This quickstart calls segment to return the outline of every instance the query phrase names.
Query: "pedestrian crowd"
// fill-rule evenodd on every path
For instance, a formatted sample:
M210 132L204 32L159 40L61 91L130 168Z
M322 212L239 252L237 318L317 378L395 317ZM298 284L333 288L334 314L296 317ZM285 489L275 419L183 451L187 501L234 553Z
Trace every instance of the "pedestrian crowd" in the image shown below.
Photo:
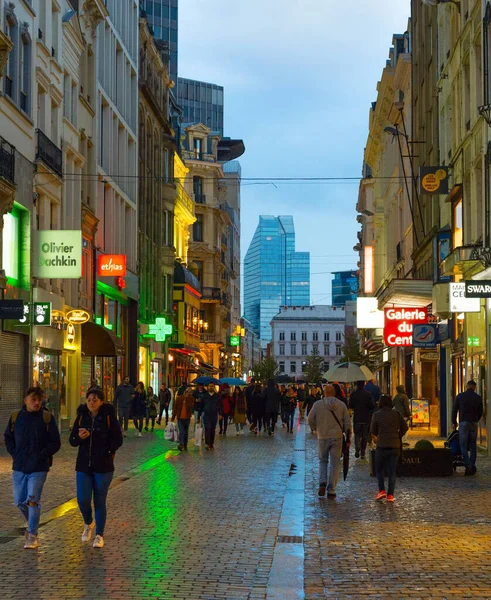
M293 433L297 406L302 419L306 414L311 431L318 437L319 471L319 497L335 498L341 455L348 453L354 433L355 458L365 459L368 445L375 444L375 468L378 486L377 500L394 501L397 465L400 458L410 418L409 401L403 386L398 386L394 399L382 393L374 381L358 381L351 392L336 383L323 385L279 385L272 380L263 385L253 380L246 387L223 385L218 390L215 384L191 386L184 384L173 392L163 383L157 396L151 387L146 388L140 381L134 389L126 376L116 390L113 403L105 402L103 391L94 379L86 394L86 402L80 405L69 438L70 444L78 450L75 467L77 500L84 523L82 542L90 541L95 529L94 548L103 548L107 512L106 500L114 472L115 455L128 431L128 421L133 420L137 437L141 437L143 429L152 433L165 417L166 426L178 424L178 451L188 450L189 432L193 415L195 440L204 428L205 449L213 450L217 426L219 436L227 436L228 424L234 424L236 436L242 436L247 425L251 434L274 436L279 417L288 435ZM23 407L11 414L4 436L7 449L13 460L12 477L14 502L27 522L24 549L38 548L38 532L41 510L41 496L53 458L61 446L60 434L54 416L43 404L44 394L40 386L28 388L24 396ZM466 475L475 475L476 466L478 420L483 416L482 398L476 393L476 383L469 380L466 391L456 397L452 412L454 428L459 424L459 438ZM387 490L384 482L388 475Z

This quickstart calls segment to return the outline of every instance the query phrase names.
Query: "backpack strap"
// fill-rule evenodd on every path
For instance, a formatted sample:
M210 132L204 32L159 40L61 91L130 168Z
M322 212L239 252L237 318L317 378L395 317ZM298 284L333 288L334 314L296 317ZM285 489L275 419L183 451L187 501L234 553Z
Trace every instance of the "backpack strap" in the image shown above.
M49 411L45 409L43 409L43 419L46 426L46 430L48 431L49 430L49 426L51 422L52 417L52 413Z
M13 433L14 429L15 423L20 413L20 410L17 410L12 413L11 412L10 420L11 424L10 428L10 432Z

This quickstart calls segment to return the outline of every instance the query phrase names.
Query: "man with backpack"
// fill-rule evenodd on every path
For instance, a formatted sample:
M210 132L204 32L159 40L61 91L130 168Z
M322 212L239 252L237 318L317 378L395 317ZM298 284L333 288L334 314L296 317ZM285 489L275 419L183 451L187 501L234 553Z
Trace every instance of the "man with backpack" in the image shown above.
M42 407L43 390L38 387L30 387L25 394L23 408L11 414L4 436L6 447L13 460L13 474L12 478L14 503L19 509L28 523L24 549L36 549L38 545L38 528L40 519L41 507L40 501L43 488L54 455L61 447L60 435L53 415Z

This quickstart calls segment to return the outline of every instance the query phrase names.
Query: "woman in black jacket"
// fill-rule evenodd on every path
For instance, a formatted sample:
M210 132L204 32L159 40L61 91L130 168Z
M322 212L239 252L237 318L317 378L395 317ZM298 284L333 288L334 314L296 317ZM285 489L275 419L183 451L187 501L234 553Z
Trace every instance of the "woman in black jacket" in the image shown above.
M147 398L143 382L138 382L137 384L131 400L131 414L136 431L136 437L142 437L143 424L147 409Z
M87 393L87 402L78 408L77 415L69 440L71 445L78 448L76 467L77 501L84 520L85 525L82 537L83 542L89 541L95 525L97 533L92 547L101 548L105 545L103 537L106 519L106 499L114 471L114 457L117 450L122 444L122 434L113 405L104 403L104 396L101 390L95 390ZM92 497L94 501L95 524L92 518Z

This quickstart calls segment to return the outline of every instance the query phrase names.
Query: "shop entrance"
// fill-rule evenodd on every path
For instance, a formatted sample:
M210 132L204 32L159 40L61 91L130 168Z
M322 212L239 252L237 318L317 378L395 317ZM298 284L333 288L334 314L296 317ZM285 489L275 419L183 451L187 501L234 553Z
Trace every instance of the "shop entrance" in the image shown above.
M60 421L60 403L61 375L60 370L61 352L59 352L43 348L36 348L34 352L33 363L33 376L34 380L42 388L45 393L44 403L46 408L52 412L58 424Z

